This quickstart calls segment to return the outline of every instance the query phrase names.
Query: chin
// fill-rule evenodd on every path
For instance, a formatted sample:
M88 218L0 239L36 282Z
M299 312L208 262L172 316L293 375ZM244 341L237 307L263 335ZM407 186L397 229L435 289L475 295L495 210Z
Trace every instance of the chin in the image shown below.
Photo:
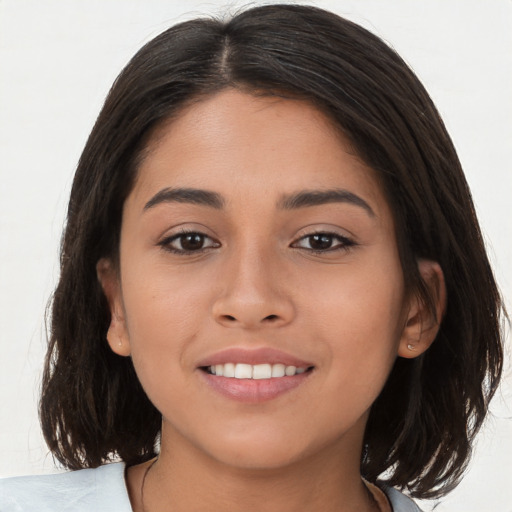
M247 429L244 434L238 435L231 431L229 436L223 438L220 436L209 438L216 439L215 446L210 443L207 450L212 458L230 467L248 470L274 470L292 465L318 451L317 443L305 436L290 436L289 429L284 429L278 432L252 429Z
M305 457L304 453L299 452L292 450L276 450L273 445L268 445L262 448L262 446L244 446L237 450L235 446L226 452L212 454L219 462L227 466L241 470L256 471L267 471L278 470L291 465L301 460Z

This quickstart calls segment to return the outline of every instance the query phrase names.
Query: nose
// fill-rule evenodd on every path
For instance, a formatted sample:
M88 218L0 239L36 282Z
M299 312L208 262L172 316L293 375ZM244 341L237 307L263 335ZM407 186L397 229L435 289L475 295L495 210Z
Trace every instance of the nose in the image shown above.
M255 246L244 251L239 251L224 262L224 267L218 277L220 284L220 292L214 301L212 311L215 321L226 327L236 328L255 329L267 327L281 327L291 322L295 314L295 310L292 298L287 291L286 274L283 264L279 262L277 256L271 257L265 255L261 249Z

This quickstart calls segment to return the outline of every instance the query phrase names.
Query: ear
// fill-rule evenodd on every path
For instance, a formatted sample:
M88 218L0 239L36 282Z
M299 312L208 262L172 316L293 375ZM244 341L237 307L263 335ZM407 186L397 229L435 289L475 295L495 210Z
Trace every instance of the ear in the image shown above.
M111 260L106 258L101 258L96 265L97 276L109 305L111 316L110 326L107 332L107 340L112 351L121 356L130 356L131 350L126 324L120 283L118 273Z
M418 260L418 268L421 276L432 298L434 308L432 309L419 297L415 295L410 298L406 320L399 346L398 355L405 358L414 358L425 352L430 346L438 333L441 321L446 308L446 288L443 271L437 262L429 260Z

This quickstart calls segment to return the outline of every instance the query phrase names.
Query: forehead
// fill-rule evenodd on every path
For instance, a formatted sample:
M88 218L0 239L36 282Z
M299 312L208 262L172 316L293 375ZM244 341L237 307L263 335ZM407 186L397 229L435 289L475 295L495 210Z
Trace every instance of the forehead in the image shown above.
M178 115L158 128L150 139L144 159L139 169L137 181L129 200L141 203L162 189L168 187L188 187L208 189L227 196L228 202L235 197L262 194L261 200L306 189L323 189L342 188L357 192L373 203L377 212L387 210L387 205L374 171L363 163L342 133L325 114L308 102L267 96L256 96L229 89L203 99L187 107Z

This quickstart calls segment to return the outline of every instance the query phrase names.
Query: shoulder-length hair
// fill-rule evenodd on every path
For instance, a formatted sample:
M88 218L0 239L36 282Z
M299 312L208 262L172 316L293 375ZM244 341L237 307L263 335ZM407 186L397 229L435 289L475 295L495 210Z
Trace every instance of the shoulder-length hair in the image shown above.
M416 262L421 258L438 261L444 272L448 295L448 306L435 342L427 352L414 359L397 359L383 391L372 407L365 435L361 473L372 482L386 471L386 483L403 488L416 497L441 496L456 485L468 461L472 440L481 425L502 369L501 300L486 253L469 190L452 143L439 114L420 82L400 57L381 40L358 25L318 8L294 5L255 7L226 20L196 19L172 27L141 48L114 83L83 152L74 178L61 253L61 276L53 298L48 351L44 372L40 413L44 436L55 458L67 468L95 467L117 457L132 465L155 456L162 418L140 386L130 358L116 356L105 341L111 314L96 275L96 262L105 256L117 261L123 202L131 190L148 141L156 127L175 116L190 103L230 86L250 93L306 99L321 109L349 139L360 157L377 173L392 208L401 263L407 288L431 305Z

